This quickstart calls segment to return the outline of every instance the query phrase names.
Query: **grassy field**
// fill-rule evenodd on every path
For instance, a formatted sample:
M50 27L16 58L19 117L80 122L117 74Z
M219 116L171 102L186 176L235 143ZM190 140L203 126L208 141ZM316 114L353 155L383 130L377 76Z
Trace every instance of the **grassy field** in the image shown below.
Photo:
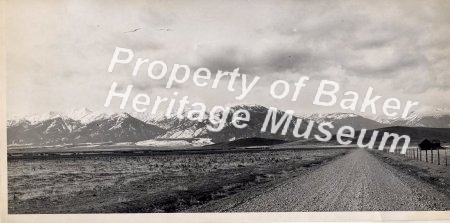
M29 159L8 159L8 187L9 213L87 213L130 212L177 212L218 199L271 182L280 182L299 174L304 170L311 168L335 157L345 154L351 150L347 148L333 149L267 151L248 152L242 151L226 153L180 154L126 156L44 157Z
M410 159L416 160L424 162L431 163L437 165L445 165L449 166L450 164L450 148L447 147L449 146L445 146L445 147L438 150L421 150L416 147L412 147L408 148L406 154L400 154L401 149L400 147L396 148L394 155L395 154L396 154L404 156ZM382 152L388 152L388 150L387 149Z
M438 165L450 165L450 149L428 150L430 151L421 150L416 148L412 148L407 151L406 156L409 158L431 163Z
M383 151L383 152L376 150L369 150L370 152L384 162L385 162L407 174L415 177L432 185L436 187L436 189L450 196L450 166L446 166L445 163L438 166L436 162L431 163L429 159L426 163L423 158L422 161L417 160L417 152L415 157L410 155L412 154L408 152L407 155L402 155L398 153L391 153ZM426 152L422 151L422 155L424 156ZM430 155L428 152L429 157L430 159Z

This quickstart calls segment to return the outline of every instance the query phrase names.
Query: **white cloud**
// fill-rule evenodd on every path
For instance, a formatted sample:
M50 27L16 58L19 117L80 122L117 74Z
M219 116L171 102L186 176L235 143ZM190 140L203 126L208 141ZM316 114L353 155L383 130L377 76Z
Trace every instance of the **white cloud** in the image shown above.
M232 70L239 67L241 72L262 77L260 83L246 99L245 103L255 103L293 109L299 112L326 111L336 109L313 106L311 102L320 79L328 78L339 82L344 89L365 92L368 86L374 87L378 92L405 100L421 100L422 107L436 107L447 103L440 95L450 94L450 80L448 72L450 65L450 17L448 13L450 5L447 1L297 1L279 3L271 1L255 2L220 2L200 1L187 2L179 1L170 2L140 1L121 2L101 1L90 2L78 1L15 1L9 3L7 19L8 99L8 114L15 114L33 109L32 113L80 107L101 109L111 82L116 81L124 85L133 83L140 92L152 94L172 95L170 90L164 88L165 83L149 79L144 72L134 78L130 76L132 65L119 67L111 74L106 71L115 46L131 48L138 57L165 61L169 66L175 63L186 64L193 68L207 67L214 73L219 69ZM294 82L303 74L312 77L310 86L304 89L301 100L296 103L286 100L274 100L268 93L270 83L278 78ZM178 87L178 91L202 100L209 105L237 103L225 87L217 89L199 88L192 84L186 84ZM140 28L135 32L128 31Z

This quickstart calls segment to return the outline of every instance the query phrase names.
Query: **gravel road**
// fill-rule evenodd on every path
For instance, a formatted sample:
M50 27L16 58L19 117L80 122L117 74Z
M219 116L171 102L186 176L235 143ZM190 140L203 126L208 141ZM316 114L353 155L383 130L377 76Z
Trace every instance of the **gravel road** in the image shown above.
M235 206L227 211L235 212L239 211L254 212L264 211L271 212L306 211L398 211L441 210L450 210L450 198L438 191L434 186L401 172L376 158L364 149L359 149L349 154L305 175L300 176L281 185L276 188Z

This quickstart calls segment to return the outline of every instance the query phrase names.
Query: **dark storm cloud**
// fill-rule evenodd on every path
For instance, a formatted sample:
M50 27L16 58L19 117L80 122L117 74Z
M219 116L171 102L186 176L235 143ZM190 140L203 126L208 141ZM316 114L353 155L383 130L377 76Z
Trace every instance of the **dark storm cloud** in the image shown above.
M385 61L387 62L373 66L368 65L365 60L360 60L356 59L353 61L343 61L343 67L348 70L348 75L367 76L373 78L386 78L401 72L414 70L423 66L428 66L428 62L423 55L411 54L402 54L402 56L393 58L389 61Z
M266 49L258 50L258 52L250 51L244 48L237 46L229 46L208 48L204 51L198 53L199 61L197 65L206 67L213 71L222 70L231 71L239 67L241 73L257 75L271 75L276 73L295 72L305 72L309 70L318 69L326 64L326 57L319 52L314 52L314 49L310 49L299 46L298 48L288 44L284 45L278 45L266 46Z
M259 47L257 39L252 45L235 43L232 47L221 50L210 50L209 54L201 55L202 61L205 65L222 69L231 69L238 66L244 69L259 75L272 75L285 72L302 74L310 72L320 76L322 72L335 65L342 67L345 71L345 75L373 79L389 78L393 81L403 82L402 76L407 72L411 76L425 75L429 77L427 87L422 87L420 91L425 92L428 88L439 87L449 87L448 82L442 80L442 74L432 74L431 70L440 70L438 64L448 53L430 58L431 48L426 46L431 42L439 41L440 37L436 39L430 38L440 29L448 30L448 23L436 25L437 21L443 22L442 17L448 17L438 5L429 4L425 5L418 4L417 7L407 6L399 2L383 2L370 5L359 2L343 2L337 7L330 7L322 2L310 5L294 4L290 9L282 8L288 12L277 17L266 25L254 30L263 38L270 38L275 42L279 40L279 44L268 46L266 50L247 50L253 47ZM450 37L446 31L441 31L445 36ZM445 44L449 40L440 40ZM423 7L422 11L418 6Z

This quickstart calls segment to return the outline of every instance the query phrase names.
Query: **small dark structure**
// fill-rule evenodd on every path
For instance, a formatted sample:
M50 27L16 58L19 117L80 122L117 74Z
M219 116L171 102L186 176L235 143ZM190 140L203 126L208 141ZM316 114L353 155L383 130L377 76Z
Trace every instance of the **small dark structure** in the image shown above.
M421 150L434 150L438 149L443 148L441 145L439 140L435 140L429 141L428 139L424 139L420 144L419 142L419 146Z
M420 143L418 145L420 149L421 150L425 150L425 159L427 163L428 161L428 150L431 150L431 163L433 163L433 150L437 150L437 153L438 165L440 165L440 154L439 149L444 149L445 154L446 164L447 166L447 158L445 148L441 146L440 141L438 140L433 140L431 141L427 139L425 139ZM421 159L421 156L420 157Z

